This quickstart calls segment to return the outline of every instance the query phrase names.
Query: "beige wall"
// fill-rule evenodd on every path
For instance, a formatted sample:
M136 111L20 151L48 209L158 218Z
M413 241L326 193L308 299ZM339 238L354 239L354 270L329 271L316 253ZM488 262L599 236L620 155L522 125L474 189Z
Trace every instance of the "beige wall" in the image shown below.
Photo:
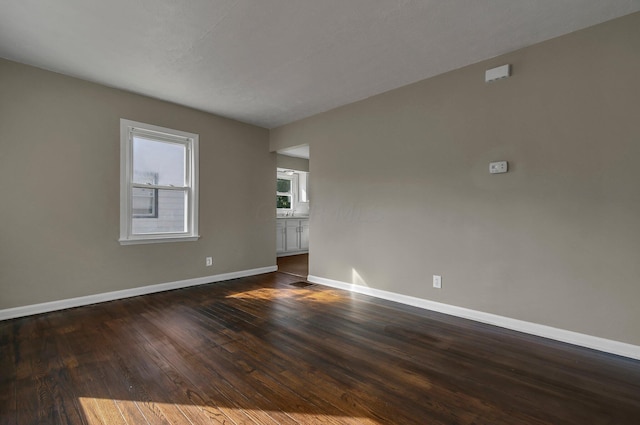
M309 160L304 158L293 157L279 154L277 154L277 167L300 171L309 172Z
M223 273L275 265L275 155L269 152L267 130L190 109L0 59L0 180L3 194L0 204L0 309ZM119 246L119 118L124 118L200 134L200 241L192 242ZM205 256L213 256L214 267L205 267Z
M271 150L309 143L313 152L314 206L311 218L310 274L459 306L634 344L640 344L640 53L640 14L635 14L386 93L276 129L271 131ZM485 85L484 69L506 63L514 65L512 78ZM489 161L509 160L510 172L502 175L488 174ZM443 275L443 289L432 289L431 275Z

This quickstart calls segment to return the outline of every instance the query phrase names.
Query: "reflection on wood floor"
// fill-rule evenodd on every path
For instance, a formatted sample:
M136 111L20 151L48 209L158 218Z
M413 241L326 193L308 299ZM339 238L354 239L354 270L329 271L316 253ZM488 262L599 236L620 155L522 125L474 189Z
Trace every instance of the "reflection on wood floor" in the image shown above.
M289 285L301 278L279 272L0 322L0 424L62 423L89 424L404 424L637 424L640 416L640 362L343 291L315 285L300 288Z
M298 255L286 256L277 258L278 271L281 272L291 274L302 277L304 279L306 279L309 273L308 260L309 262L309 254L300 254Z

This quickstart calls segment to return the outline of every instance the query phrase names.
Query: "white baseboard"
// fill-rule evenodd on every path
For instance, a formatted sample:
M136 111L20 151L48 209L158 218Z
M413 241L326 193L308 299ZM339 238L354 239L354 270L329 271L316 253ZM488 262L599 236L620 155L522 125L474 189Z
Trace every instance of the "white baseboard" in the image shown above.
M277 266L269 266L265 267L252 269L215 275L177 281L158 284L110 292L30 305L0 310L0 320L4 320L48 312L126 298L142 295L216 282L277 271Z
M412 306L443 313L488 324L572 344L622 356L640 360L640 346L588 335L566 330L497 315L419 298L367 287L310 275L306 279L311 282L367 295Z

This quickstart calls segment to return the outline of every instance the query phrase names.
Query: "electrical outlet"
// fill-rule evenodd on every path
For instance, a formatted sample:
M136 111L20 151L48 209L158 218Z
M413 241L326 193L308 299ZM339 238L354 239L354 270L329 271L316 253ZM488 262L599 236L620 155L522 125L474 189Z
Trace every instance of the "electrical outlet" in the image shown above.
M433 287L436 288L440 289L442 286L442 276L438 275L433 275Z
M213 264L212 257L206 257L206 264L207 268L208 266L212 266Z

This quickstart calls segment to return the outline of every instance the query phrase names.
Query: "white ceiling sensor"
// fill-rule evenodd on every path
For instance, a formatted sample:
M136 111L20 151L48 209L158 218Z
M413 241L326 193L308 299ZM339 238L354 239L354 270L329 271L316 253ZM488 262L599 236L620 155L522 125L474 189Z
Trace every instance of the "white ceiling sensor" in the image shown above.
M485 82L492 82L501 79L507 78L511 76L511 64L507 64L497 67L486 70L485 75Z

